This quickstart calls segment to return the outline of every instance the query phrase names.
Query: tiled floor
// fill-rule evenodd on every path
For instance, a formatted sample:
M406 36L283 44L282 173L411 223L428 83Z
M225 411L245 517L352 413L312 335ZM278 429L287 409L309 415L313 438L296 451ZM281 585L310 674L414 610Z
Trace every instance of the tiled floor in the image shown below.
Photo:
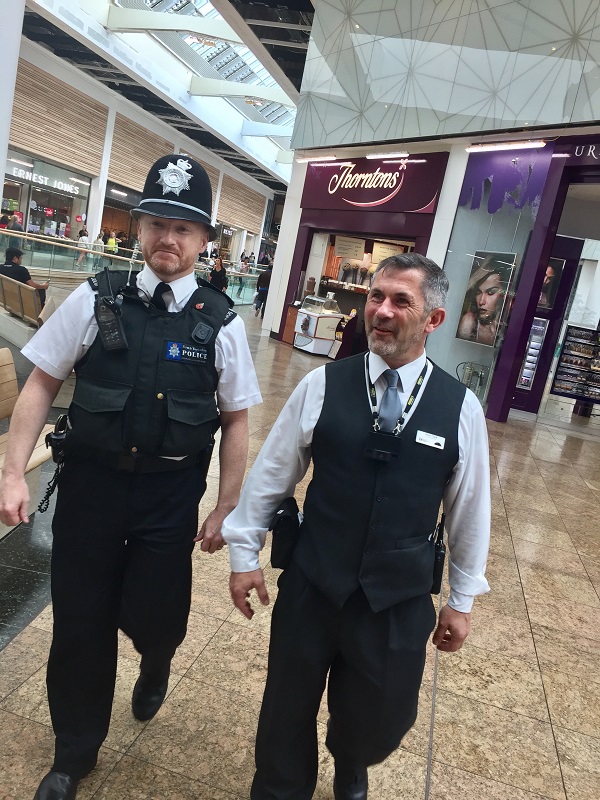
M370 797L376 800L591 800L600 798L600 531L600 443L571 436L564 431L521 421L505 424L489 423L492 472L493 530L488 572L492 592L475 603L472 634L459 654L436 656L431 647L423 686L419 719L399 750L384 764L370 771ZM260 608L250 623L230 605L227 584L229 570L226 551L211 557L196 551L193 602L188 637L176 655L169 696L156 718L148 724L136 722L130 714L130 696L137 672L137 655L123 638L111 730L95 772L80 785L78 797L118 800L247 800L253 765L253 741L265 673L270 609ZM52 737L45 700L44 671L51 631L51 612L47 607L0 652L0 799L31 800L37 783L51 761ZM255 457L273 421L296 382L320 361L259 335L259 321L248 315L247 324L265 403L250 412L250 461ZM27 581L48 571L43 558L15 565L17 544L0 561L0 584L4 568L28 572L14 592L24 594L19 613L27 613ZM331 800L332 763L323 748L316 800ZM200 507L203 515L215 500L218 464L212 463L210 487ZM276 574L263 554L271 599L276 593ZM327 713L323 707L318 723L323 740ZM436 720L430 744L432 701Z

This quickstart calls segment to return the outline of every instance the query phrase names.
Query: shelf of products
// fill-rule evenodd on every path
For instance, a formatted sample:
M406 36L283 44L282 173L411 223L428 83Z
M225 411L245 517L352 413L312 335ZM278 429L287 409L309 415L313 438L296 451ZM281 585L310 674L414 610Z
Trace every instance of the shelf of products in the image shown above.
M529 390L531 389L537 368L542 347L545 337L549 320L535 317L533 321L527 345L526 353L517 383L517 387L522 389Z
M568 397L582 401L600 402L600 331L568 325L551 391L552 394Z

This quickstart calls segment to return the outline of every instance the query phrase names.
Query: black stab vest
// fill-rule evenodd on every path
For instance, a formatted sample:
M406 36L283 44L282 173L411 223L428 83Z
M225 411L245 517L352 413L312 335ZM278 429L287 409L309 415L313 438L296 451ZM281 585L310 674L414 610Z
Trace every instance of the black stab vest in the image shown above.
M372 411L366 391L364 353L325 366L326 383L323 407L313 434L312 451L314 470L304 505L304 519L293 558L309 580L339 607L361 586L372 609L378 611L410 598L429 593L432 585L434 546L429 538L434 530L443 493L459 457L458 438L459 419L466 388L434 365L426 385L421 391L417 406L395 444L400 456L384 464L366 457L366 443L372 429ZM441 449L416 442L417 430L445 438L445 446Z
M215 395L218 379L215 363L215 340L222 325L234 317L226 297L208 286L199 286L181 311L173 313L158 310L142 301L136 291L124 292L122 318L129 347L126 351L106 351L98 334L84 357L75 365L76 385L69 415L72 428L68 438L68 452L93 449L114 453L135 453L146 456L181 456L198 454L210 444L219 425ZM110 279L114 294L126 284L127 272L110 271ZM101 272L97 277L99 298L108 294L105 274Z

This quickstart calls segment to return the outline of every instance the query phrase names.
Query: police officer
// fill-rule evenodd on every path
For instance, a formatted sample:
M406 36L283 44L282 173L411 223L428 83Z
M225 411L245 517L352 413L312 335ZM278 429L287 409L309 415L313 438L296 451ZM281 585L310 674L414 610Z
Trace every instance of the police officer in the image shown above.
M195 258L216 235L211 223L211 186L205 170L191 158L173 155L160 158L149 171L140 205L133 210L145 263L139 274L106 269L74 291L22 351L36 365L19 398L12 419L8 449L0 485L0 519L11 526L28 519L29 496L23 471L62 382L75 368L76 382L53 523L52 586L54 629L47 674L48 698L56 740L54 765L37 790L34 800L73 800L79 780L93 769L108 729L116 674L118 628L130 636L141 657L140 675L133 690L132 712L140 721L153 718L166 695L171 659L185 635L191 595L191 553L196 540L208 554L222 548L221 523L237 502L247 457L248 437L247 409L261 399L242 321L232 312L230 299L194 276ZM198 530L198 504L203 495L215 431L221 427L218 503Z
M267 682L259 722L251 800L311 800L316 785L318 762L316 718L327 678L330 717L326 743L335 760L334 800L367 800L369 767L387 758L415 722L428 638L437 620L430 594L433 582L435 546L431 540L442 501L446 512L450 554L450 596L440 614L433 642L442 652L458 651L469 631L469 615L474 596L489 589L484 573L490 532L489 460L485 418L476 396L426 359L425 337L443 323L448 280L434 262L412 253L389 257L378 265L365 308L365 325L370 351L319 367L301 381L276 421L248 477L239 503L222 527L232 558L231 592L235 605L250 619L249 591L256 589L262 603L270 602L257 557L278 502L292 493L313 459L314 472L304 502L304 518L290 563L281 576L272 621Z

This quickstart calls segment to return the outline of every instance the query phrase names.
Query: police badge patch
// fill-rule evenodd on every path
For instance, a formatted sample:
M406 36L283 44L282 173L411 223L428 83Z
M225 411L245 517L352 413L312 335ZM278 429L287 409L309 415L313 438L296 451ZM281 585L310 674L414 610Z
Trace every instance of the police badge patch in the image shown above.
M189 180L193 177L189 171L193 166L185 159L178 159L176 165L169 161L167 167L159 170L160 179L156 182L163 187L163 195L173 191L178 197L181 191L189 189Z
M208 362L208 352L206 348L197 347L193 345L185 343L172 341L166 341L165 355L164 360L190 363L205 364Z

